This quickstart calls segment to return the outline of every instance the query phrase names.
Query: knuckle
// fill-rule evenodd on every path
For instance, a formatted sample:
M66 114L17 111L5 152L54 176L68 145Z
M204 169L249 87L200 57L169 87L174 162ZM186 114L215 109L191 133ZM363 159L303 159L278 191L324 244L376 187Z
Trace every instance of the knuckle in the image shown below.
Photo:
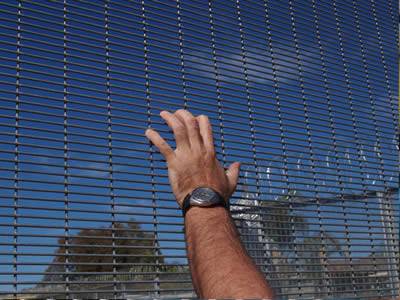
M185 110L183 109L179 109L175 111L175 114L180 115L184 115L185 114Z
M167 148L168 146L167 142L166 141L162 141L160 144L160 148Z
M198 123L194 117L188 117L187 120L188 126L192 128L198 128Z
M214 149L207 149L206 151L206 155L208 159L214 159L216 157L216 153Z

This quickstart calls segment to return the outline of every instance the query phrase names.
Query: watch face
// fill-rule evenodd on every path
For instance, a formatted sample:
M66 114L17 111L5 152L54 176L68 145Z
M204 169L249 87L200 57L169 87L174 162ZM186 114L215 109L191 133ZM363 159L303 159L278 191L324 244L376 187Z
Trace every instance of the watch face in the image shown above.
M208 206L216 204L220 202L221 201L219 196L216 192L209 188L199 188L195 190L194 190L192 194L190 199L190 203L193 205L202 206Z

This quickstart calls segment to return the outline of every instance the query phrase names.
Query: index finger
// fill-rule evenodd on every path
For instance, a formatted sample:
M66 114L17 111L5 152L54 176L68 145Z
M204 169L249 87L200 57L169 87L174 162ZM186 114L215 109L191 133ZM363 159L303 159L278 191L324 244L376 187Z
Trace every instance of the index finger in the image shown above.
M174 151L173 150L165 140L160 136L158 132L152 129L147 129L145 133L146 137L156 146L167 161L174 155Z

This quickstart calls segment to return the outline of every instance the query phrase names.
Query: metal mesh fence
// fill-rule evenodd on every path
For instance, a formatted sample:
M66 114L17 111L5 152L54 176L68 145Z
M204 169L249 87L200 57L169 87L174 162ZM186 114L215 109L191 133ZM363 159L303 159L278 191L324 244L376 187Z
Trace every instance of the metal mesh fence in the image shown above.
M195 114L207 114L213 125L218 158L225 166L234 161L243 162L239 186L231 201L231 211L246 247L275 290L279 299L393 299L399 292L399 240L397 71L398 11L394 1L358 0L317 0L275 1L268 0L168 1L84 1L74 0L52 1L0 1L0 298L98 298L195 297L187 265L182 218L169 187L165 162L156 150L144 137L144 129L154 127L173 144L172 135L158 115L160 110L188 109Z

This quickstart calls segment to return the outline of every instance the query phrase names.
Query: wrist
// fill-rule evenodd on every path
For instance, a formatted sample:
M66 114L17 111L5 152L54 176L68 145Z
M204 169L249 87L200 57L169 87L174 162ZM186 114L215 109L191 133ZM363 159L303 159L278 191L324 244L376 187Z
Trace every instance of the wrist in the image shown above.
M186 221L201 222L205 222L209 221L213 219L219 219L230 215L230 213L227 208L220 206L210 207L206 207L192 206L187 212L185 216L185 223Z

